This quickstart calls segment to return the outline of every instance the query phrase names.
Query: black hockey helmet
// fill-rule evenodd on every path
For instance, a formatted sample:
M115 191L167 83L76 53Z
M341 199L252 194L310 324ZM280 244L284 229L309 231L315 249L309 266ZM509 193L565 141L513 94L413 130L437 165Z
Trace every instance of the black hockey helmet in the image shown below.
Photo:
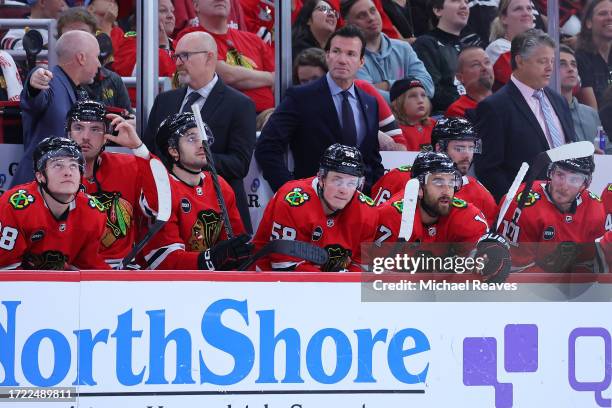
M469 140L475 142L474 153L481 153L481 141L471 122L465 118L453 117L442 117L437 121L432 130L431 139L431 144L434 149L438 142L443 151L447 151L448 141L461 140Z
M453 161L445 153L437 152L420 152L415 159L411 169L412 177L418 179L421 185L425 185L427 175L434 173L440 173L453 174L455 177L455 191L458 191L462 186L462 176Z
M334 171L359 177L364 177L365 168L361 152L355 147L335 143L327 148L321 158L320 165L320 169L324 171Z
M62 137L47 137L38 144L33 153L34 172L44 172L48 159L59 157L70 157L78 160L80 172L83 176L85 168L85 162L80 148L76 142L70 139Z
M65 127L66 135L71 130L72 123L81 121L94 122L103 122L105 133L110 133L110 122L106 117L107 111L105 106L98 102L91 100L83 100L81 101L77 101L72 107L67 114Z
M569 159L551 163L549 166L547 175L550 180L552 172L557 166L563 169L573 172L582 174L587 176L587 185L590 183L595 167L594 157L592 156L581 157Z

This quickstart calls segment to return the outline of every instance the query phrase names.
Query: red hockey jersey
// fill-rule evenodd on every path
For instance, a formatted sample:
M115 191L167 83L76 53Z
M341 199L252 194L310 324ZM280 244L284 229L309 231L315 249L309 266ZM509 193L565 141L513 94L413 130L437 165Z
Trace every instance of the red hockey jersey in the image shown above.
M170 174L170 180L172 191L172 213L170 219L165 225L150 241L143 250L145 261L150 269L170 269L197 270L199 253L215 245L218 241L227 239L223 218L209 171L203 172L200 184L192 187ZM219 181L224 199L228 210L232 228L235 235L245 234L245 230L236 206L235 196L233 190L223 178L219 176ZM141 201L141 207L145 214L154 213L157 206L157 196L145 194ZM149 188L145 191L156 191Z
M141 222L141 214L138 210L138 200L145 185L153 188L151 194L156 194L149 165L149 161L129 154L103 152L99 157L95 180L83 178L82 183L85 188L85 192L96 197L107 215L106 226L101 239L101 255L112 267L119 262L128 254L137 238L138 233L137 229Z
M437 222L431 225L424 225L421 220L421 211L418 205L415 213L413 231L409 242L434 243L438 245L424 247L436 256L444 256L452 253L464 256L474 248L476 241L487 231L488 226L481 211L473 205L461 199L454 197L452 201L450 213L446 216L440 216ZM378 207L379 213L379 224L377 229L376 244L397 242L401 223L401 213L403 209L403 193L395 195L388 201Z
M606 213L606 217L605 226L606 231L612 231L612 182L603 190L601 197L604 207Z
M518 212L517 205L521 192L511 204L498 231L508 238L511 244L513 270L531 272L563 272L556 267L563 264L565 259L576 257L572 263L579 266L572 270L576 272L592 271L591 263L594 258L594 240L604 235L604 224L605 216L603 206L599 197L587 190L582 193L576 203L575 212L561 213L552 201L545 188L547 181L537 181L533 186L522 211ZM574 244L581 244L578 248Z
M68 270L74 267L81 269L110 269L99 254L100 241L104 228L105 218L101 205L96 199L79 191L74 201L70 203L68 211L58 220L47 207L36 182L31 182L17 186L3 194L0 200L0 269Z
M498 210L497 204L489 191L477 180L473 177L469 176L463 176L463 185L461 189L455 193L455 197L468 202L474 205L483 212L489 225L493 225ZM403 192L405 185L411 177L411 166L404 166L391 170L386 174L376 183L372 189L373 194L376 205L380 205L394 195Z
M326 215L317 193L318 178L313 177L288 182L279 189L267 206L253 242L257 251L268 242L275 239L287 239L309 242L326 249L330 258L327 264L321 267L304 261L274 254L262 260L258 265L261 269L289 269L299 271L325 271L343 269L351 271L361 271L361 244L373 241L375 232L377 212L371 199L365 195L357 191L348 205L333 215Z

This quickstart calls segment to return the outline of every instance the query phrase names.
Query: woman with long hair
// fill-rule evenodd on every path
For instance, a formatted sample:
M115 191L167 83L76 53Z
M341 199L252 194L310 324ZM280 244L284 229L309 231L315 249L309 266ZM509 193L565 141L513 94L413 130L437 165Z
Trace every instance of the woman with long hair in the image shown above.
M581 83L581 89L578 95L579 101L596 109L602 104L604 94L612 85L612 0L593 0L584 11L581 30L578 36L576 56Z
M323 0L307 0L298 14L292 30L292 58L295 58L303 49L314 47L323 49L329 38L336 29L338 18L338 12L327 2Z
M492 90L496 90L509 81L512 71L510 61L510 54L511 42L514 37L534 27L533 6L530 0L501 0L499 7L498 15L492 23L491 30L490 45L486 48L486 52L490 60L493 65L495 82Z

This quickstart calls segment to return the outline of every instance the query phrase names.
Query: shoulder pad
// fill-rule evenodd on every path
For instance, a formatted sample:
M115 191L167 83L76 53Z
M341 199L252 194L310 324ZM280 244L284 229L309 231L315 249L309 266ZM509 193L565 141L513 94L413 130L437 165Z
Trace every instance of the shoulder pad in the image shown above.
M612 193L612 183L610 183L607 188L607 191L611 191Z
M391 205L401 214L403 210L403 200L400 200L393 202Z
M454 197L452 201L452 206L456 208L466 208L468 205L469 204L465 201L461 199Z
M301 187L295 187L285 195L284 200L292 207L298 207L310 200L310 195L304 191Z
M540 200L541 196L538 192L530 191L526 201L525 203L525 207L529 207L534 205ZM522 194L522 192L516 195L516 201L517 203L520 201Z
M374 208L375 204L373 200L373 199L366 195L360 192L359 192L358 196L358 200L362 203L367 205Z
M88 204L90 208L96 209L100 212L105 212L104 205L95 197L88 194L85 195L88 200Z
M590 191L588 191L588 196L592 199L597 201L600 202L602 201L600 197L596 194Z
M35 197L26 190L24 189L20 189L11 194L8 198L9 204L16 210L21 210L25 209L35 202Z
M405 165L397 168L398 171L403 172L410 172L412 167L411 165Z
M136 31L129 31L124 33L124 38L136 37L137 35Z

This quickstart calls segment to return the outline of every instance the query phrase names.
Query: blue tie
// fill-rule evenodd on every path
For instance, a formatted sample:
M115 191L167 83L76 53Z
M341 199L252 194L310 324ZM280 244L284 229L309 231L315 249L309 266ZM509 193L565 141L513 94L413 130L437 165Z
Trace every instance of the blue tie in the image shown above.
M539 101L541 110L543 114L545 122L546 127L550 136L553 148L560 146L564 144L564 139L560 129L556 126L556 122L554 120L554 113L553 109L545 95L543 89L539 89L534 92L533 97Z
M354 115L350 104L349 97L350 94L349 91L342 91L341 93L343 98L342 105L342 113L343 139L343 144L350 146L357 146L357 134Z

